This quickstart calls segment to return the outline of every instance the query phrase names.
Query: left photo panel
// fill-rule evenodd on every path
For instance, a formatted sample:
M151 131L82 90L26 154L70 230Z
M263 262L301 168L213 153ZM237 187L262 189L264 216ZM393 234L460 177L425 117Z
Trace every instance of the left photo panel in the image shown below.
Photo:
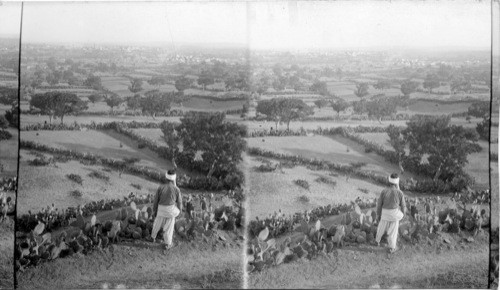
M23 9L23 27L21 53L21 97L19 182L16 233L16 276L18 289L131 288L241 288L243 284L242 257L244 241L244 171L242 167L246 132L244 112L249 94L246 42L246 3L213 2L201 3L178 2L160 3L106 2L55 3L25 2Z
M14 285L14 227L18 164L18 149L19 103L18 99L20 30L21 20L21 3L0 3L0 289L12 289Z

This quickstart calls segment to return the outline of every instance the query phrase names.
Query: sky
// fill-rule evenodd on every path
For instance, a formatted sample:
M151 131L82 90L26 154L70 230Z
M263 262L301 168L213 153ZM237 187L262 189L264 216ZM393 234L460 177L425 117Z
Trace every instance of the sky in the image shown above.
M98 43L172 43L176 44L195 43L226 43L246 45L253 49L359 48L382 47L459 47L489 49L491 44L491 7L489 1L454 0L444 1L407 1L403 0L393 1L358 0L354 1L288 1L258 2L172 2L168 3L148 2L129 2L41 3L27 2L24 7L23 42ZM19 32L19 11L19 3L4 3L0 8L0 35Z
M0 2L0 37L7 37L18 38L20 32L21 10L21 3L17 2Z

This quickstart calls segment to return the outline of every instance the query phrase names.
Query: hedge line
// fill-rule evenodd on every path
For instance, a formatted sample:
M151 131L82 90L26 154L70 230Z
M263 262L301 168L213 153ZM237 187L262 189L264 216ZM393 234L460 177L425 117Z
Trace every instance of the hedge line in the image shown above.
M139 122L135 121L127 122L103 122L97 123L93 121L89 124L81 124L76 122L70 123L54 123L50 124L40 123L27 125L21 128L21 131L38 131L42 130L57 131L73 131L85 129L94 130L103 130L114 129L117 125L124 126L131 129L145 128L150 129L156 129L161 128L162 123L154 122ZM165 122L169 123L166 121L162 121Z
M308 117L302 120L305 121L364 121L375 120L379 121L377 117L371 117L364 115L352 115L348 116L338 116L316 117ZM408 114L397 114L393 116L384 116L380 119L383 121L406 121L411 119L411 116Z

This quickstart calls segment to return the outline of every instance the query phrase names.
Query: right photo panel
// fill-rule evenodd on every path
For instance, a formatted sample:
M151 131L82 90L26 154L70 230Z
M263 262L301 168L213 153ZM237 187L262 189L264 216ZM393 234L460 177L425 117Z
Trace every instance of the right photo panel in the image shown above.
M291 1L272 3L248 3L251 80L254 92L247 116L248 219L245 261L247 288L488 288L498 282L498 206L490 208L491 194L496 194L494 202L498 203L498 179L490 179L490 172L498 175L498 101L492 102L492 56L498 60L498 53L492 53L492 3L471 1L356 1L314 2ZM496 254L490 255L490 240L496 244Z

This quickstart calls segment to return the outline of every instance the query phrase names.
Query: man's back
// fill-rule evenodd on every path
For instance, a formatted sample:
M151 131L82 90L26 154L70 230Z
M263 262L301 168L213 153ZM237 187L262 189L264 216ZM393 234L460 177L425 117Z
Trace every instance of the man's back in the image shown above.
M392 188L387 188L382 191L377 204L377 213L380 217L382 210L382 208L387 209L394 209L399 208L405 215L406 207L403 192L397 188L391 187Z
M154 202L154 209L156 210L158 205L162 205L165 206L177 204L178 209L182 209L182 200L180 190L172 183L168 183L166 184L160 185L157 191Z

